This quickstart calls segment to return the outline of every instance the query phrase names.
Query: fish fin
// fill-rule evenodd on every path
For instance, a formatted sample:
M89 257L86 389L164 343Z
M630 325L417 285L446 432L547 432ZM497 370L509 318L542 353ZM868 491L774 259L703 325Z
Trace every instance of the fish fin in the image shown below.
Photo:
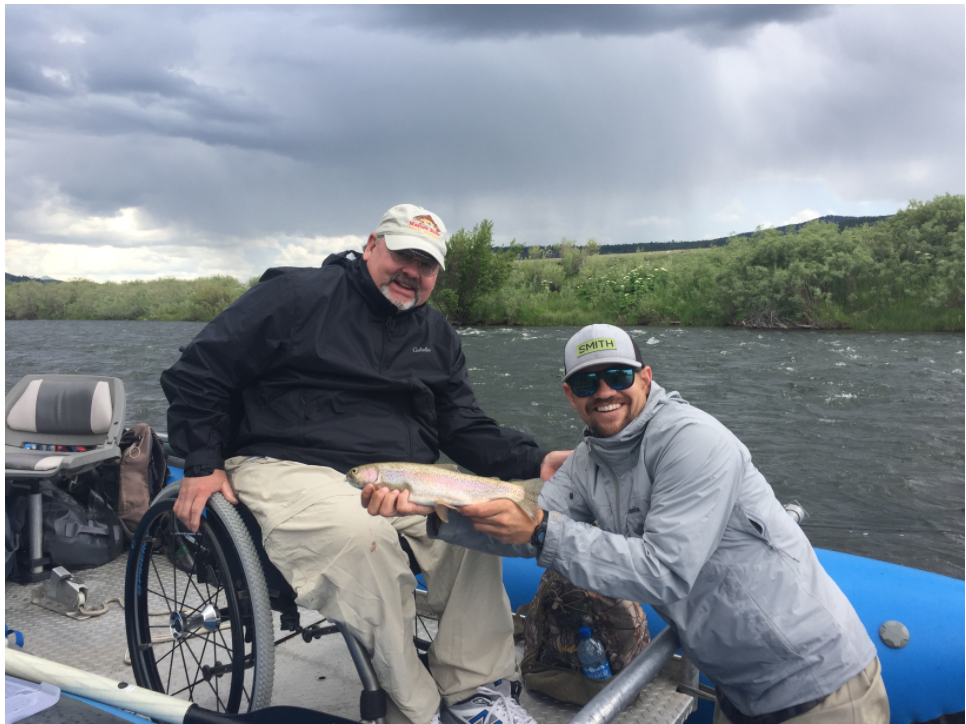
M538 512L540 509L538 503L538 497L541 491L545 481L540 478L536 478L516 483L524 489L524 499L519 504L521 508L532 520L536 521L538 517Z
M440 518L444 523L448 523L448 511L451 507L441 503L437 503L435 507L435 511Z
M453 472L459 472L458 465L449 463L435 463L434 466Z

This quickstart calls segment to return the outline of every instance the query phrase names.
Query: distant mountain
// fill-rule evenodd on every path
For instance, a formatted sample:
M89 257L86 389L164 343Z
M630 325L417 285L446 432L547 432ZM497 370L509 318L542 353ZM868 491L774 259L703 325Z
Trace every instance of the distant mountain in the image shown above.
M730 237L722 237L714 239L695 241L650 242L626 244L600 244L600 254L608 254L631 253L638 251L658 251L701 248L726 245ZM854 217L834 215L827 215L805 222L780 226L775 229L784 232L799 229L807 223L818 221L837 224L840 231L846 228L861 226L865 224L872 225L891 217L891 215ZM736 234L739 237L751 237L755 232L750 231ZM549 252L548 257L556 255L550 246L542 248ZM525 250L521 258L527 258L528 254Z
M61 283L61 280L54 279L48 276L37 278L26 276L19 276L10 274L5 272L5 285L16 283L31 281L39 282L44 284L51 283Z

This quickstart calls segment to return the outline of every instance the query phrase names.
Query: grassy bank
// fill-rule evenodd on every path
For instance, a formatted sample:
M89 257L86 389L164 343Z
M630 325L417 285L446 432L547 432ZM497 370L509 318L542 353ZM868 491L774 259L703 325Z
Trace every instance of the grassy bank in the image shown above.
M73 280L56 284L44 284L34 281L6 285L5 290L5 319L134 320L182 321L210 321L246 290L255 279L246 284L230 276L216 276L191 280L180 280L168 278L158 280L96 283L89 280Z
M945 195L926 203L912 202L907 209L876 225L839 230L836 224L815 222L784 234L776 229L761 229L749 238L733 238L726 247L604 256L571 253L569 258L517 261L504 289L477 300L471 322L483 324L578 325L603 321L621 324L720 326L730 325L757 328L834 328L945 331L964 330L964 196Z
M761 229L748 238L734 237L725 247L606 255L592 253L593 247L564 246L561 258L516 260L499 290L474 298L455 272L450 279L441 275L435 297L450 312L459 296L459 322L469 324L555 326L593 323L755 327L760 328L838 328L925 331L962 331L964 327L964 196L945 195L928 202L912 202L907 209L875 225L840 230L836 224L814 222L785 233L775 229ZM84 279L45 285L33 281L6 286L6 319L96 319L209 321L250 286L228 276L188 280L169 279L99 284ZM470 263L447 257L447 271ZM479 245L489 255L489 243L482 237ZM484 222L474 232L491 228Z

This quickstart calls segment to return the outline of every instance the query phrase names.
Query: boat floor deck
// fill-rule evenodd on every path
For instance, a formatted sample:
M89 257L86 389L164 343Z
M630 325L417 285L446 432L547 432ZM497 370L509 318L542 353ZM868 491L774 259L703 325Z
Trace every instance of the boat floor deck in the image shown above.
M5 624L25 634L25 652L121 681L133 682L132 668L125 663L126 641L124 611L114 602L106 614L78 621L30 602L40 584L22 585L7 581L5 585ZM361 684L341 635L330 635L309 643L295 637L277 646L272 703L299 706L323 711L351 719L358 719ZM693 698L677 691L676 683L670 678L673 661L616 720L622 724L672 724L683 721L693 709ZM105 566L75 573L89 589L88 608L99 608L104 600L115 596L123 600L126 557L122 556ZM539 724L561 724L570 720L579 708L525 691L521 703ZM303 626L318 621L321 617L316 611L300 609ZM518 662L522 657L522 644L517 645ZM276 633L278 638L278 617L275 613Z

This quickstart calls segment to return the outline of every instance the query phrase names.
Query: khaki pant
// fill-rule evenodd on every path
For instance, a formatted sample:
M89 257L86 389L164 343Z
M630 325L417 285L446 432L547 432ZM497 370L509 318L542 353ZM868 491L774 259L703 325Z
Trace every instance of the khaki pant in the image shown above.
M267 555L296 592L298 605L317 610L328 619L344 624L370 653L379 681L389 696L388 724L429 724L442 698L451 704L471 696L479 686L504 677L519 678L514 656L511 609L502 581L502 559L426 538L425 517L418 516L390 519L370 516L360 503L360 491L346 482L344 475L330 468L266 458L231 457L225 467L237 496L257 518ZM397 538L405 534L427 582L429 606L440 615L438 632L429 651L430 674L420 662L413 642L416 580Z
M865 669L827 697L822 703L805 713L787 720L785 724L887 724L890 720L890 710L887 696L881 676L881 666L877 656ZM733 724L716 704L712 724Z

